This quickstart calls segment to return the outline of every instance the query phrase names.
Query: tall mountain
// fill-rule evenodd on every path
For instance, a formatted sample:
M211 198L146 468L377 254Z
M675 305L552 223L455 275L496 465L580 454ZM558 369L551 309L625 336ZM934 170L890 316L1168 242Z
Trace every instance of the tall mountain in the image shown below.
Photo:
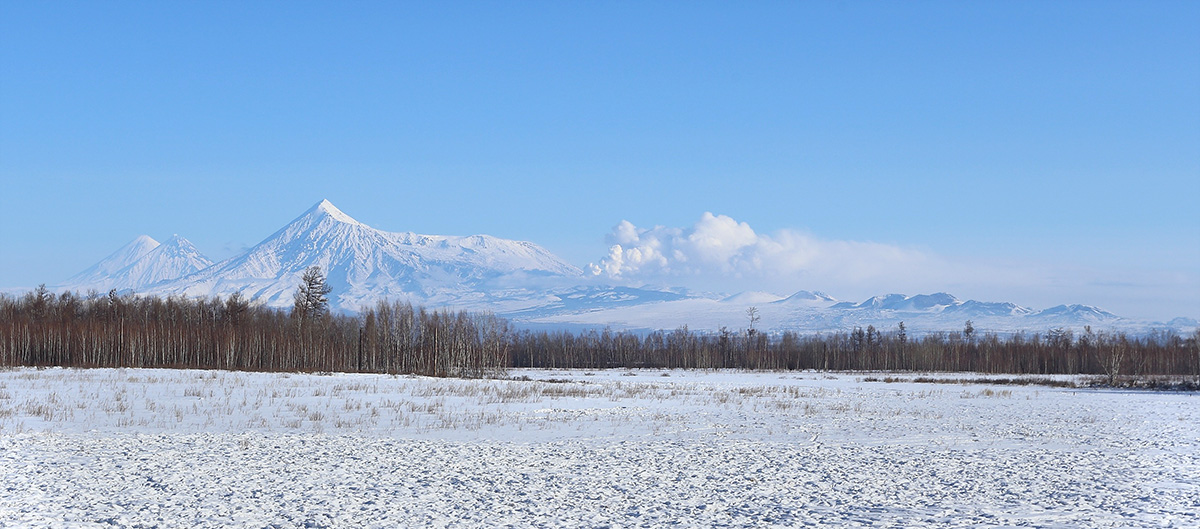
M378 299L408 300L434 305L477 306L498 295L512 295L514 289L530 296L532 288L582 276L581 271L533 243L502 239L485 235L444 236L386 232L364 225L343 212L324 199L303 214L243 254L154 289L154 293L183 293L194 296L227 295L237 292L272 306L287 307L304 271L311 266L321 266L333 291L331 302L335 307L351 310L374 304Z
M385 299L414 302L433 308L445 307L492 311L522 326L581 328L672 329L684 325L699 331L746 328L749 308L755 306L760 330L814 332L846 330L871 325L883 330L894 329L901 320L912 333L961 330L968 319L981 332L1040 332L1059 327L1079 329L1089 325L1099 330L1117 329L1136 332L1167 328L1188 333L1197 326L1195 320L1178 319L1166 324L1128 320L1091 306L1063 305L1039 311L1004 302L962 301L947 293L913 295L887 294L857 302L841 301L821 292L799 291L789 296L753 291L732 295L698 293L684 289L617 286L595 283L577 269L535 244L486 236L442 236L378 230L359 222L323 200L244 253L214 264L178 235L162 245L143 235L58 288L80 291L118 289L158 295L227 296L236 292L268 306L289 307L303 272L310 266L321 266L332 289L331 306L350 313Z
M147 235L141 235L90 267L64 281L58 286L64 289L87 290L72 287L84 286L98 291L107 289L101 287L111 283L115 275L122 269L130 265L160 245L160 243Z
M163 244L145 235L141 235L108 257L56 287L57 290L94 291L102 292L110 290L142 292L166 281L174 280L211 266L213 262L196 249L192 243L184 238L176 235Z

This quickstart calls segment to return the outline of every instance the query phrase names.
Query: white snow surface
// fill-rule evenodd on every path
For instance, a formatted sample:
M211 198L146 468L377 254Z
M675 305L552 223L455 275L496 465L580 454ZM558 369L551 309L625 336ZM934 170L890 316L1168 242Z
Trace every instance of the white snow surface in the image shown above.
M596 371L523 370L509 374L530 380L463 380L381 375L325 375L122 369L23 369L0 371L0 527L496 527L832 527L1197 527L1200 508L1200 407L1195 394L1058 389L1049 387L865 382L866 375L806 372Z

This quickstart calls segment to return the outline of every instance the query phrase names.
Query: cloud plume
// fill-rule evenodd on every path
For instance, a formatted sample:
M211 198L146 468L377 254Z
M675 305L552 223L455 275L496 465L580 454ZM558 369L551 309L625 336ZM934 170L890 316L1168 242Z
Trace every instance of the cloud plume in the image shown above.
M895 282L898 276L937 267L937 259L915 249L873 242L825 240L797 230L782 230L771 234L757 233L747 222L740 222L728 216L706 212L692 225L684 228L657 226L650 228L640 228L627 221L620 222L607 237L610 247L607 255L587 267L592 274L609 279L635 282L680 281L710 286L733 283L751 283L768 287L794 288L808 282L825 289L846 284L872 283L878 285Z
M1022 260L942 255L918 248L875 242L824 239L800 230L786 229L767 234L755 231L749 224L724 215L705 213L691 226L639 228L626 220L621 222L607 235L608 253L586 268L600 280L633 285L678 286L727 293L749 290L766 290L783 296L799 290L820 290L841 299L858 301L878 294L949 292L963 299L1012 302L1040 309L1063 303L1086 303L1120 313L1140 313L1166 319L1184 314L1195 317L1196 303L1162 306L1161 301L1179 292L1195 292L1198 284L1193 273L1147 268L1113 269Z

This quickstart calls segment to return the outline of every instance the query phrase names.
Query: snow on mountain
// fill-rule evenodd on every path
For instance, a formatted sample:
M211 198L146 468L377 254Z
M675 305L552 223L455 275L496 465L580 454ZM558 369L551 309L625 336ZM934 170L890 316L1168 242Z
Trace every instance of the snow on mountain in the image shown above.
M781 296L767 292L757 291L745 291L725 298L721 301L728 303L745 304L759 304L776 302L785 299Z
M1177 317L1165 323L1165 327L1185 333L1195 332L1200 329L1200 320L1193 318L1181 317Z
M929 295L906 296L902 294L890 294L882 296L875 296L857 304L846 302L837 304L833 308L844 309L869 309L893 311L922 311L953 306L961 303L954 296L944 293L938 293Z
M802 290L786 297L751 290L730 296L698 293L683 289L603 285L589 281L580 270L532 243L486 236L443 236L379 230L363 224L323 200L243 254L213 264L181 236L161 244L143 235L58 288L105 291L112 288L156 295L225 296L238 292L268 306L289 307L301 275L310 266L321 266L332 289L331 306L351 312L385 299L416 302L430 307L493 311L524 327L670 329L685 325L694 330L741 329L749 325L745 309L755 306L761 319L757 327L765 331L829 332L873 325L882 330L894 329L902 320L911 333L955 331L969 319L980 332L1042 332L1055 327L1148 330L1171 328L1185 331L1196 328L1195 319L1164 324L1126 320L1101 309L1083 305L1063 305L1039 311L1004 302L963 301L945 292L918 295L888 294L858 302L840 301L824 293Z
M1116 315L1095 307L1084 305L1073 304L1071 305L1060 305L1036 312L1033 316L1050 321L1060 321L1067 324L1092 323L1101 323L1119 318Z
M554 324L578 326L622 325L642 329L671 329L685 324L696 330L715 330L723 326L733 329L744 329L748 324L746 307L755 306L761 319L758 325L761 330L779 332L785 331L810 332L844 331L870 325L885 331L893 329L903 321L910 333L938 332L960 330L969 319L980 332L1042 332L1059 327L1078 329L1090 324L1101 328L1149 329L1153 326L1125 320L1103 310L1083 305L1060 306L1038 312L1011 303L962 301L947 293L910 296L894 294L873 297L858 303L838 301L824 294L801 291L789 297L776 301L746 293L718 300L690 298L599 309L584 312L547 314L539 317L522 317L517 320L543 325Z
M137 291L151 287L162 282L177 279L204 269L212 265L213 261L205 256L189 241L181 236L176 235L114 275L118 283L113 287L119 289L126 288Z
M994 316L998 317L1011 316L1025 316L1034 312L1030 309L1006 302L982 302L973 300L969 300L962 303L946 306L942 313L945 314L956 314L968 317L983 317Z
M56 286L55 290L89 291L104 292L110 290L142 292L162 282L180 278L208 267L213 263L200 252L186 239L176 235L163 244L143 234L113 254L63 283Z
M557 279L582 277L581 271L534 244L482 235L460 237L388 232L369 227L344 213L325 199L243 254L154 289L158 293L183 293L195 296L227 295L237 292L271 306L287 307L304 270L311 266L321 266L333 291L332 306L350 310L374 304L378 299L407 300L434 305L478 305L497 295L530 295L531 286L552 283Z
M793 304L824 304L836 302L837 300L822 292L818 291L813 291L801 290L784 299L779 301L780 303Z
M140 235L97 263L57 285L59 290L74 290L85 291L90 288L99 291L106 291L112 287L104 288L111 283L119 271L134 263L139 259L159 246L159 242L146 235Z

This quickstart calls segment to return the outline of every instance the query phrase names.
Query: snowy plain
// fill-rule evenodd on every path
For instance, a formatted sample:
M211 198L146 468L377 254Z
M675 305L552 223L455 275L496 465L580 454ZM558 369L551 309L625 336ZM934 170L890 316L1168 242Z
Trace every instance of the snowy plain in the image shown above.
M991 385L866 381L881 374L650 370L512 370L508 380L468 380L361 374L282 374L181 370L19 368L0 372L0 527L660 527L1200 527L1200 396L1195 394Z

